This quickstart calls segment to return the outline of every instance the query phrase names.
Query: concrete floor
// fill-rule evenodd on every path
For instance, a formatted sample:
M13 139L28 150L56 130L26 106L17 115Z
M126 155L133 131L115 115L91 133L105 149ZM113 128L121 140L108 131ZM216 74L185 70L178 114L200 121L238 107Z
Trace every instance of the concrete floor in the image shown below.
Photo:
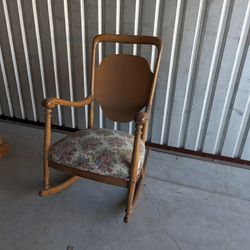
M38 191L42 184L42 156L43 130L31 128L0 122L0 131L12 146L10 154L0 162L0 249L7 250L38 250L95 249L119 250L128 249L167 249L171 250L180 249L194 250L209 249L214 250L221 249L250 250L250 171L154 152L150 154L146 184L133 218L129 224L123 223L125 194L125 189L119 188L82 179L73 186L59 194L48 198L42 198L38 196ZM53 170L53 179L57 182L66 177ZM54 141L62 136L54 133Z

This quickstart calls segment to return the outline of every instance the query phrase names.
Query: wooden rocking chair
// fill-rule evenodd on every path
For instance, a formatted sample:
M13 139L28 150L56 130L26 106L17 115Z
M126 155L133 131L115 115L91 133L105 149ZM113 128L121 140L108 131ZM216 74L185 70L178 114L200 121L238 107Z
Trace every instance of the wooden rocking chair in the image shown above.
M80 101L73 102L55 98L48 98L43 101L43 105L46 110L46 116L44 140L44 186L42 191L40 191L40 195L45 197L63 190L68 187L81 177L128 188L128 192L125 217L123 222L128 222L134 210L136 201L144 180L147 156L145 146L145 142L147 137L148 123L155 91L162 49L162 44L160 39L156 37L144 36L116 35L110 35L106 34L96 36L93 41L92 51L91 90L91 95ZM88 129L84 129L74 133L64 138L55 144L51 146L51 126L52 110L58 105L80 108L88 104L89 110ZM103 59L100 65L96 65L96 49L99 42L105 42L154 45L157 47L156 61L153 74L151 71L149 65L145 58L138 56L123 54L110 55ZM129 134L124 132L105 129L94 129L94 101L98 102L107 118L117 122L129 122L134 120L135 124L135 136ZM54 187L50 187L49 180L49 167L74 175L60 185ZM145 112L140 111L145 107Z

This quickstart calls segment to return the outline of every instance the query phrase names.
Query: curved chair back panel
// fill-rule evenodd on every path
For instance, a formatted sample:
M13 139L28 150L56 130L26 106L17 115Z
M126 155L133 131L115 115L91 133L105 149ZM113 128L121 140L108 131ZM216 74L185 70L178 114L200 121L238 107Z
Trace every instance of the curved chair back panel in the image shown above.
M134 120L136 113L148 104L150 94L153 82L153 74L150 69L148 62L143 57L123 54L111 55L103 59L100 65L95 67L94 82L94 95L96 100L101 106L105 115L111 120L119 122L127 122Z

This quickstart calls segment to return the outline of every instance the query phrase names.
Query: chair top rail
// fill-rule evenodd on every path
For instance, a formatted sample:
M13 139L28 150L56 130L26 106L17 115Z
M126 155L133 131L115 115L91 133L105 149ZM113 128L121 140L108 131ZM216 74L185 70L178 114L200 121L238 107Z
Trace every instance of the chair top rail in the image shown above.
M96 35L93 41L93 45L96 46L98 43L103 42L125 43L132 44L143 44L154 45L160 50L162 47L162 42L160 38L152 36L144 36L126 35L107 34Z

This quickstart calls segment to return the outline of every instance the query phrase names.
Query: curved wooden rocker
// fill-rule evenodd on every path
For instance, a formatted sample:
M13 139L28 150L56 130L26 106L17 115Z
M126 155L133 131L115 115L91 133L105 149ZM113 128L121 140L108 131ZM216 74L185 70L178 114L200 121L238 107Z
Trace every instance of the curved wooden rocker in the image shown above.
M67 180L60 184L54 187L51 187L47 186L49 187L42 189L44 190L39 191L39 195L43 197L45 197L49 196L53 194L55 194L62 191L67 188L73 184L79 179L81 178L77 176L73 176L71 177Z
M92 49L91 88L91 94L86 98L81 101L73 102L55 98L48 98L43 101L43 105L46 109L45 120L44 147L44 185L43 189L39 194L44 197L57 193L65 189L74 183L81 177L86 178L105 183L128 188L128 190L124 222L128 222L132 215L141 190L144 182L148 150L142 162L140 157L141 151L141 144L145 144L152 105L155 92L157 79L162 51L162 44L160 39L156 37L144 36L114 35L99 35L94 38ZM101 106L106 117L117 122L129 122L134 120L135 126L135 134L133 138L131 160L128 170L128 178L119 178L115 176L98 174L98 173L68 166L54 161L49 158L49 153L51 149L51 129L52 109L59 105L80 108L86 105L89 105L88 128L92 130L94 123L94 100ZM123 55L112 55L104 58L100 65L96 65L96 51L97 45L101 42L105 42L156 45L157 49L157 54L153 74L151 71L148 63L142 56ZM49 182L49 169L50 167L73 175L69 179L55 187L50 187ZM145 108L145 112L141 112L142 108Z

